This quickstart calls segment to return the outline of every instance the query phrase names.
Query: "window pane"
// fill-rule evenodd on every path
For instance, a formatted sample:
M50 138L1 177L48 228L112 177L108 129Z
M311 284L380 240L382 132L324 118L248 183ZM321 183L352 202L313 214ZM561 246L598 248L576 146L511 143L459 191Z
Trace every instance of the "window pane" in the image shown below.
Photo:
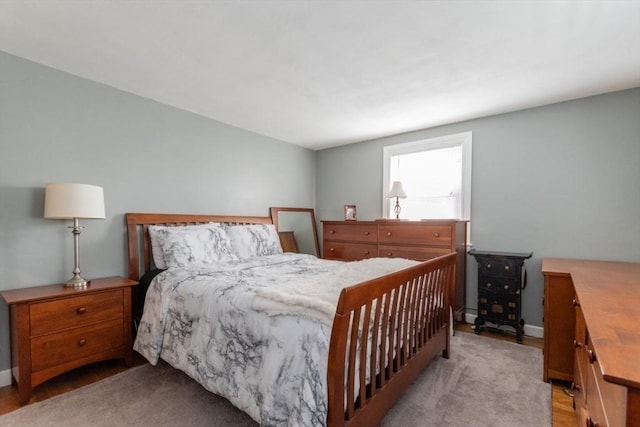
M424 219L461 218L462 176L462 146L430 149L411 153L390 156L389 182L401 181L408 198L400 200L402 218L411 219ZM395 200L390 200L388 217L394 217Z

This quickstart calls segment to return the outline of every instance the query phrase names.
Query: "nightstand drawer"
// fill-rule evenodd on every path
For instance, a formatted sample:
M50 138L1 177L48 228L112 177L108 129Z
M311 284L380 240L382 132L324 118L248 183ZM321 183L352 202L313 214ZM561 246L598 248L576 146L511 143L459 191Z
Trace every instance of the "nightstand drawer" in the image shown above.
M75 330L40 336L31 340L32 371L35 372L71 361L112 349L123 348L124 344L123 327L124 329L123 318L113 320L74 329Z
M324 241L323 258L328 259L337 259L349 261L358 260L369 258L376 257L378 253L377 245L348 243L344 242Z
M32 336L64 329L94 322L123 317L123 293L122 288L110 291L50 301L34 303L30 305L30 323Z
M401 224L388 224L380 225L378 231L378 240L380 244L397 244L395 243L410 244L445 246L450 247L452 242L452 227L447 225L410 224L407 225Z
M518 294L521 290L521 283L512 278L504 277L485 277L487 276L478 278L478 287L479 291L486 291L491 292L497 294Z
M520 271L519 267L522 263L518 260L493 258L478 259L478 264L479 274L486 276L492 276L511 277L518 281L522 280L519 275Z
M451 253L451 250L447 248L442 248L402 246L379 245L378 256L383 257L394 257L411 259L421 261L425 261L445 254Z

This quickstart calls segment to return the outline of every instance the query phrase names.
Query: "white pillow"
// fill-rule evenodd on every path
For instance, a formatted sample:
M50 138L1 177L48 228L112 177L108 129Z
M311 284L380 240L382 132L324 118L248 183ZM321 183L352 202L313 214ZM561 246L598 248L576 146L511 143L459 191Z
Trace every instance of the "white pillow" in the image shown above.
M205 266L217 262L226 262L239 259L233 252L229 239L224 229L219 225L211 223L191 226L177 226L173 227L159 226L149 227L150 237L152 236L152 250L156 267L161 268L195 266ZM154 249L153 241L154 237L156 242L156 248Z
M230 239L232 247L236 255L241 259L246 259L256 257L283 253L279 237L274 224L253 224L251 225L240 225L227 227L227 233Z

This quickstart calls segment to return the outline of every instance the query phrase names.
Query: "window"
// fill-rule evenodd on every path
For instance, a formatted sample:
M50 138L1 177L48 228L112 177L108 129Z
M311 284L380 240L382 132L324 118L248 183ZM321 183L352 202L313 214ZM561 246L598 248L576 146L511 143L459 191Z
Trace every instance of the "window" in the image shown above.
M394 208L396 199L386 198L393 181L401 181L407 198L400 199L401 211L400 217L404 219L470 219L471 185L471 160L472 132L458 134L384 147L383 184L383 210L388 218L395 218Z

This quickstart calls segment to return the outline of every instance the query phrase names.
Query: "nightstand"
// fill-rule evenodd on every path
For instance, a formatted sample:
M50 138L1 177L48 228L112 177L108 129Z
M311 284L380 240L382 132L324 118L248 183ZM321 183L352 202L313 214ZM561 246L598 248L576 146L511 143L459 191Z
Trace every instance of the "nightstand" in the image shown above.
M21 405L28 403L34 387L53 377L84 365L104 360L122 358L126 366L131 366L133 358L132 347L132 309L131 302L132 286L137 286L137 282L121 277L109 277L91 280L88 288L79 290L59 284L9 290L0 292L10 309L12 376L17 385Z

